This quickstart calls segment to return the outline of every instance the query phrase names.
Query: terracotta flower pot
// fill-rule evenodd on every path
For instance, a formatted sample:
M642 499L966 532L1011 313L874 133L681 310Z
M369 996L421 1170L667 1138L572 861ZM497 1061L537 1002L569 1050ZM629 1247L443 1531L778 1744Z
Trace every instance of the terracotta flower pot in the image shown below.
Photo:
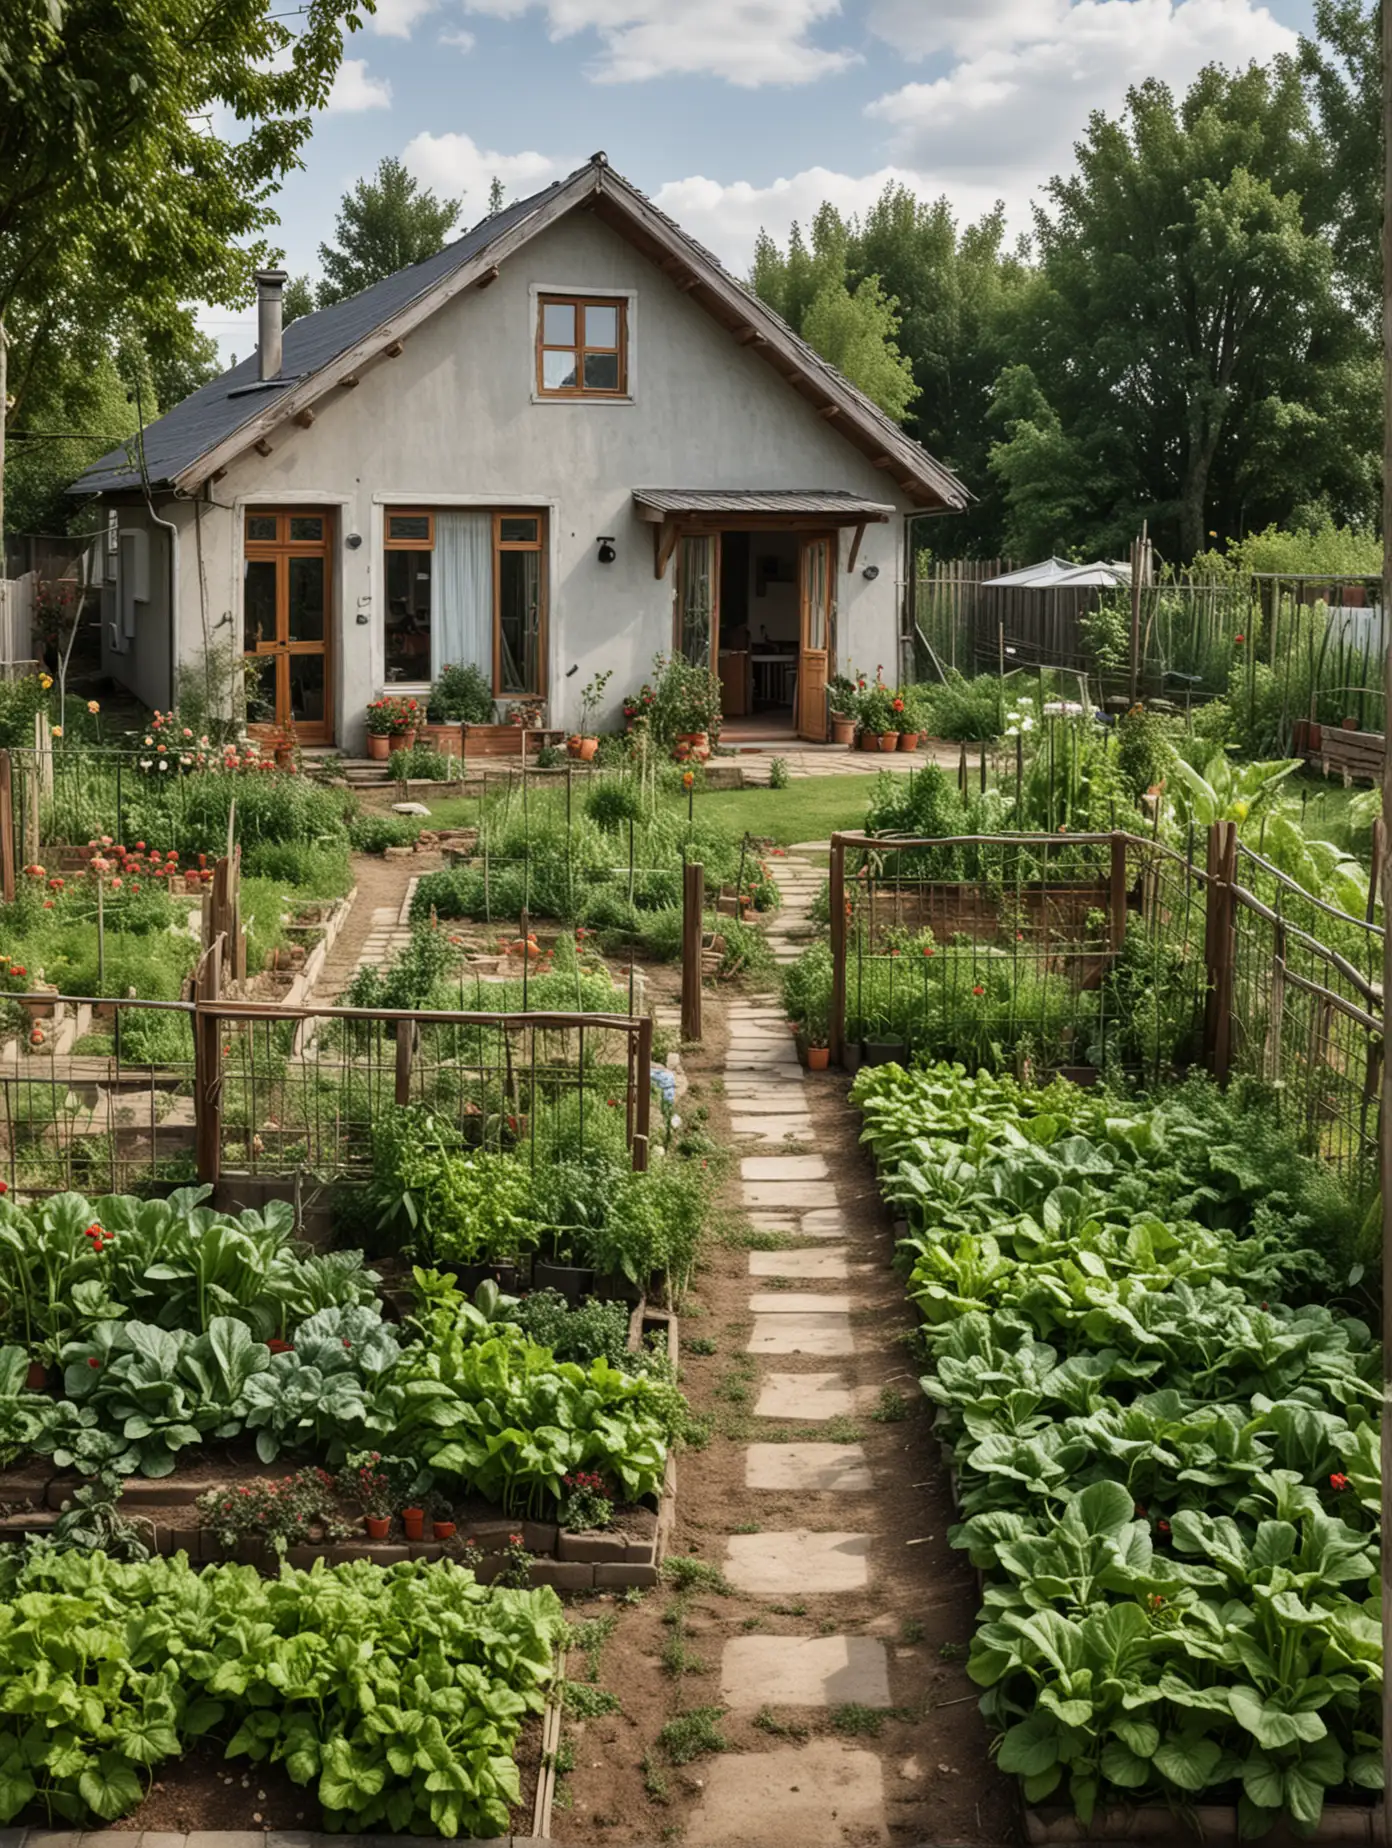
M675 743L679 747L683 744L688 746L688 756L702 762L710 757L710 748L708 734L704 731L677 734Z
M587 762L592 760L596 754L599 741L597 737L582 736L578 734L569 737L566 747L568 754L574 759Z
M277 769L287 769L293 767L295 759L294 745L276 745L274 756Z
M403 731L390 734L389 742L391 750L398 750L411 751L415 746L418 736L416 729L412 728Z
M880 747L879 735L866 730L861 732L859 740L859 750L871 752L878 751Z
M33 1392L41 1392L46 1388L48 1380L48 1371L46 1366L42 1361L34 1360L28 1363L25 1385L27 1390Z
M808 1070L821 1071L828 1069L829 1061L829 1048L825 1046L809 1046L807 1053Z
M435 1542L442 1542L453 1538L456 1532L456 1523L452 1520L437 1520L432 1521L432 1537Z
M836 745L849 747L853 745L855 737L855 719L832 715L831 720L832 743Z
M368 754L370 759L377 761L385 761L389 756L393 747L393 739L389 734L368 733Z
M382 1516L364 1516L364 1526L368 1538L375 1541L381 1541L387 1538L390 1528L390 1517Z
M899 735L899 747L900 751L913 752L918 748L920 734L916 732L904 731Z
M892 752L898 750L900 734L896 731L881 733L879 739L879 747L882 752Z
M420 1507L410 1507L402 1510L401 1516L407 1541L421 1541L423 1537L424 1520L425 1518L424 1509Z

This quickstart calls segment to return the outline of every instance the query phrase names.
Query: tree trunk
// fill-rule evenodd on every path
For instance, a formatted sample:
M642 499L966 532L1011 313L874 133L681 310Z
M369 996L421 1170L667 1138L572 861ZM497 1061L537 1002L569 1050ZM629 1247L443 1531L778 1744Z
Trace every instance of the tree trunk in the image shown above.
M5 508L4 485L6 450L7 395L7 339L3 320L0 318L0 578L7 576L7 553L5 545Z

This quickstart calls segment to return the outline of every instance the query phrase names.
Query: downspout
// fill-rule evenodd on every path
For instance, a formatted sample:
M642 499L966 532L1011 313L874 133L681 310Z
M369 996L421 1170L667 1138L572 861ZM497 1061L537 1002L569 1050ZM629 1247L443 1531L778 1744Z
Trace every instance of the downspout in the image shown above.
M138 425L137 442L137 456L145 499L150 520L170 534L170 559L168 613L169 707L173 711L178 704L177 590L179 582L179 533L174 521L158 516L154 507L144 448L145 429L138 368L133 368Z

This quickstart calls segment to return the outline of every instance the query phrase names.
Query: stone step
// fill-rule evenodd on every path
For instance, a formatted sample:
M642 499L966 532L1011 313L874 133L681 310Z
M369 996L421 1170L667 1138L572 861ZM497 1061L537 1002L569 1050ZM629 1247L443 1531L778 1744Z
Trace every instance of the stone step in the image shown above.
M768 1182L824 1179L830 1174L825 1158L818 1155L801 1156L753 1156L742 1159L740 1165L742 1179Z
M874 1637L838 1636L802 1638L750 1635L728 1639L723 1650L720 1677L720 1696L732 1709L757 1709L765 1706L824 1707L854 1704L873 1708L891 1705L885 1644Z
M776 1251L751 1251L748 1255L750 1277L778 1276L810 1281L843 1281L849 1276L846 1247L802 1249Z
M799 1529L733 1536L728 1539L724 1576L739 1590L752 1595L778 1596L788 1594L823 1595L864 1589L869 1583L869 1553L872 1542L870 1534L849 1532L815 1532Z
M802 1745L744 1754L726 1753L704 1763L700 1803L685 1822L681 1838L685 1848L775 1848L829 1842L828 1817L838 1843L856 1843L858 1848L884 1848L896 1838L890 1832L881 1761L876 1754L831 1738L815 1738Z
M855 1408L855 1396L845 1374L839 1372L771 1373L764 1374L755 1410L756 1417L780 1420L797 1420L821 1422L831 1418L852 1416Z
M796 1442L784 1444L749 1444L746 1453L745 1483L748 1488L806 1493L870 1493L874 1487L861 1445L818 1442Z
M850 1355L855 1352L854 1332L848 1316L833 1314L779 1314L755 1317L746 1352L753 1354L782 1355L805 1355L821 1358L836 1358Z

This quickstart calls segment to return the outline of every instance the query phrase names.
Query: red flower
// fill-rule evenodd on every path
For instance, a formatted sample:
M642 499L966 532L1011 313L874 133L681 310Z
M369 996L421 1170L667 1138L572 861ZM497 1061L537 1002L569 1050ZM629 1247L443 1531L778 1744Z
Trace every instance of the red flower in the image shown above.
M1337 1493L1343 1492L1349 1485L1349 1479L1345 1474L1338 1472L1333 1472L1329 1478L1330 1487Z
M980 996L984 995L984 985L977 984L973 986L972 992L974 996Z
M101 1364L99 1359L94 1356L88 1358L88 1367L94 1369L99 1369Z
M924 957L932 957L935 953L935 948L930 945L923 947L922 953Z
M1245 641L1245 635L1240 632L1235 635L1234 640L1235 645L1242 645Z
M1159 1519L1156 1523L1157 1532L1162 1536L1168 1536L1171 1530L1170 1525L1165 1519Z
M2 1196L8 1192L8 1183L0 1180L0 1196Z

